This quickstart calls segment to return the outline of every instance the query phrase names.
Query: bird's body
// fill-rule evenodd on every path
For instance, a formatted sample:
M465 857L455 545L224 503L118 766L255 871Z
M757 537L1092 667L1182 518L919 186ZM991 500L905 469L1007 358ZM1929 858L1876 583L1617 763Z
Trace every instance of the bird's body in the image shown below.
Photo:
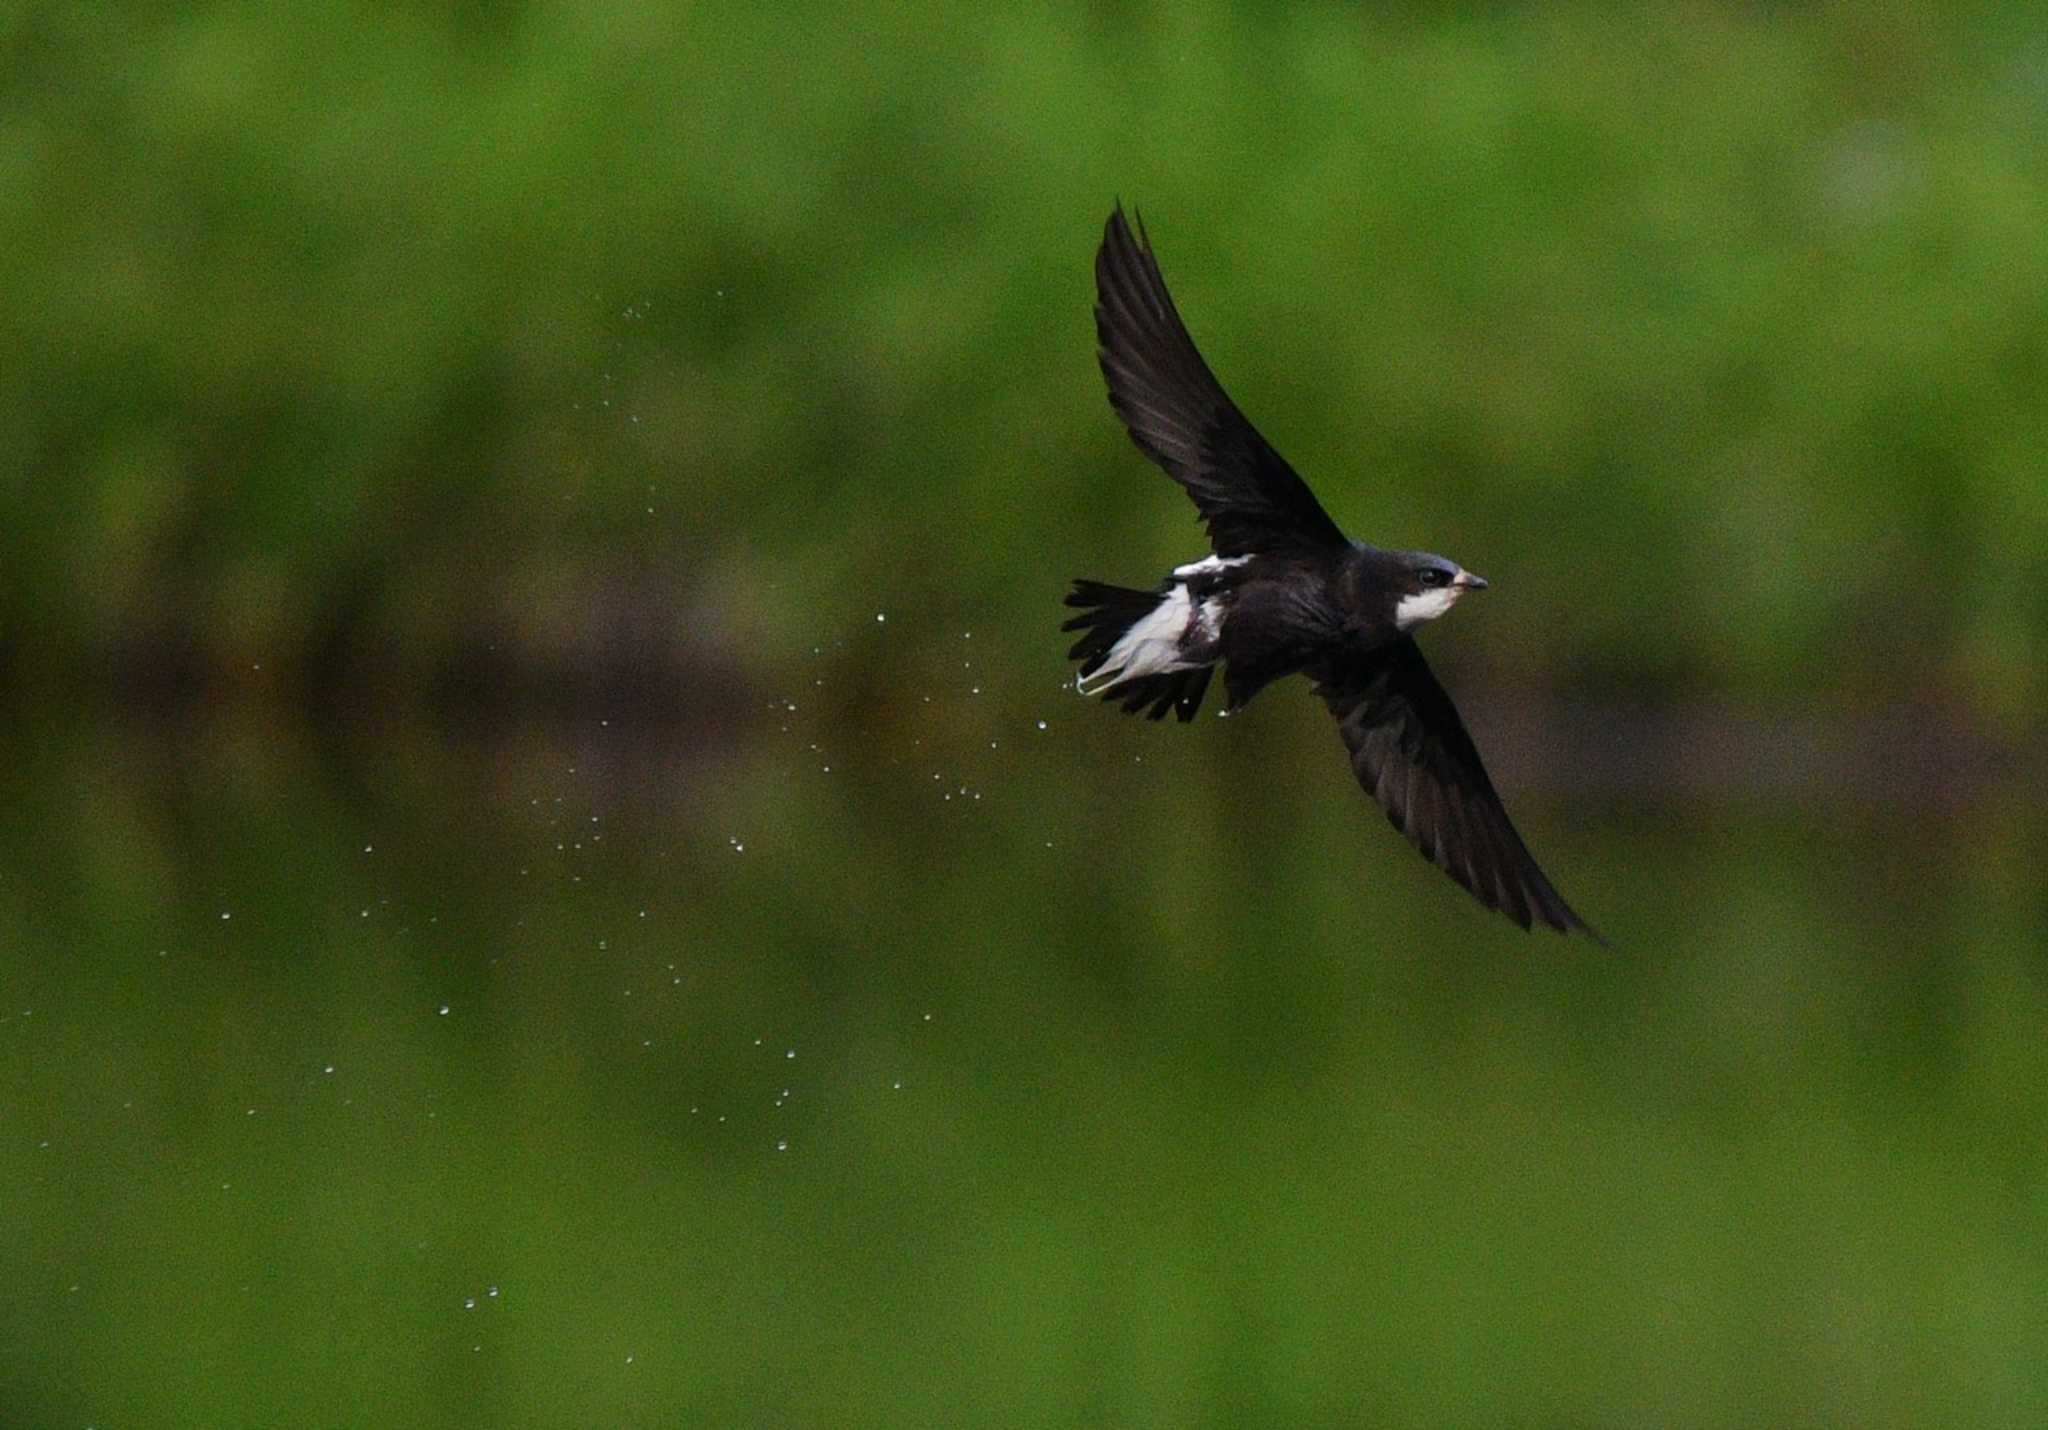
M1160 720L1170 711L1191 721L1219 665L1231 710L1276 680L1299 672L1310 679L1336 719L1359 781L1424 853L1485 904L1519 923L1592 933L1543 875L1510 822L1454 707L1431 673L1410 633L1488 583L1445 558L1424 552L1385 550L1344 537L1300 478L1239 412L1206 366L1181 322L1147 242L1132 233L1119 206L1108 222L1096 263L1100 357L1112 404L1140 449L1188 491L1208 527L1214 554L1177 567L1150 591L1078 580L1066 603L1080 611L1065 627L1082 632L1069 653L1082 664L1077 688Z

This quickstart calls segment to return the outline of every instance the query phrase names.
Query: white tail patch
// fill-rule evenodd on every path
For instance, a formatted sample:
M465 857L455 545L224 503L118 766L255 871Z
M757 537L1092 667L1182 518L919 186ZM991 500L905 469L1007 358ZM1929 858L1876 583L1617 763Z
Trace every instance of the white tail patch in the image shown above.
M1161 597L1155 608L1133 624L1112 646L1095 672L1078 680L1075 688L1086 697L1100 694L1126 681L1191 668L1197 663L1182 659L1181 643L1194 616L1186 584L1177 584Z

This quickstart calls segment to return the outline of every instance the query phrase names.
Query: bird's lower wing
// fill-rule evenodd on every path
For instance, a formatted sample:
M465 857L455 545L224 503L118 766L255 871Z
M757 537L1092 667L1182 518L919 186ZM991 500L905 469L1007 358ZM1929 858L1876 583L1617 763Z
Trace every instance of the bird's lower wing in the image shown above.
M1413 640L1403 637L1361 661L1317 672L1318 690L1337 722L1359 784L1384 808L1392 824L1484 906L1499 911L1525 929L1538 921L1560 932L1581 931L1598 940L1601 936L1572 911L1535 861L1512 824L1453 703L1434 676Z
M1112 404L1141 450L1189 492L1208 528L1219 555L1312 553L1343 548L1346 540L1303 481L1237 409L1201 357L1178 314L1141 226L1135 235L1119 207L1110 216L1096 261L1098 353Z

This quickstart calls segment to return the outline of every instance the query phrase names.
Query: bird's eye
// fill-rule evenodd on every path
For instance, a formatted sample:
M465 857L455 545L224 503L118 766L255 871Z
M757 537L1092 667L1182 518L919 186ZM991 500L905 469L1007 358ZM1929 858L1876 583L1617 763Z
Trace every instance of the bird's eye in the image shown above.
M1442 570L1436 568L1425 568L1419 574L1419 580L1421 585L1426 588L1442 586L1447 578Z

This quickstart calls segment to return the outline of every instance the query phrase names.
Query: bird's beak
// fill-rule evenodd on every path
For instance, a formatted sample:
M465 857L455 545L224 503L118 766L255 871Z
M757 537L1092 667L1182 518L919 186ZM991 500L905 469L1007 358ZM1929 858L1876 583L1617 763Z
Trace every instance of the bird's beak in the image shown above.
M1487 589L1489 583L1482 577L1474 573L1461 569L1451 582L1452 587L1474 590L1482 590Z

